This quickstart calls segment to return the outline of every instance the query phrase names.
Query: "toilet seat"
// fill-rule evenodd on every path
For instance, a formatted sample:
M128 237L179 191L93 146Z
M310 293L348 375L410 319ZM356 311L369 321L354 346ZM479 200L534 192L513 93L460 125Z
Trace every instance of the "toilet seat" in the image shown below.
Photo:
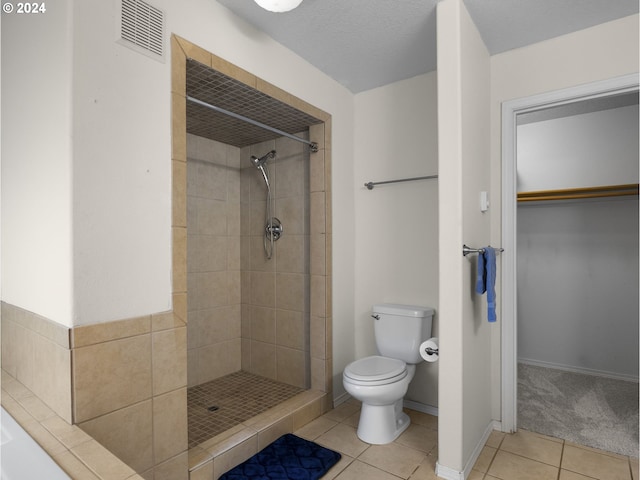
M379 356L370 356L353 362L346 367L343 373L345 380L351 383L369 386L390 384L401 380L408 375L405 362L397 359Z

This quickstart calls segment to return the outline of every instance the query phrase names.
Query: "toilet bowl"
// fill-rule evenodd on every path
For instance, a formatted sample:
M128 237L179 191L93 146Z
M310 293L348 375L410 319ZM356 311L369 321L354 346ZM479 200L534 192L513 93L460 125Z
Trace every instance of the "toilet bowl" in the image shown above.
M385 444L393 441L411 424L408 415L402 411L403 399L414 376L417 363L421 361L419 350L420 343L430 336L433 312L432 308L390 304L374 305L372 316L375 320L374 327L376 345L380 354L359 359L347 365L343 372L343 385L348 394L362 402L357 434L360 439L371 444Z
M356 361L348 365L343 372L343 385L349 394L362 402L357 434L360 439L371 444L384 444L392 442L409 426L410 422L408 415L402 411L403 398L415 373L415 365L407 365L404 361L378 356L371 356Z

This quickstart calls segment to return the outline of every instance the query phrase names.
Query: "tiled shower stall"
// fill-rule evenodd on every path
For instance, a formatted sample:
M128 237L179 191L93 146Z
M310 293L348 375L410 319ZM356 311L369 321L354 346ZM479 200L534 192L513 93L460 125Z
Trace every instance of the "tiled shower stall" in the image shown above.
M185 316L188 333L188 383L190 391L220 380L227 391L240 375L254 375L252 384L265 383L269 386L250 401L253 407L263 399L274 400L291 387L293 397L205 441L189 443L189 469L194 475L213 469L214 475L258 451L280 435L294 430L331 408L332 363L331 298L331 117L317 108L176 36L172 40L173 142L173 302ZM263 244L266 219L266 190L262 175L250 162L251 155L260 157L274 149L277 155L267 163L273 199L273 215L283 223L284 233L274 246L272 259L266 259ZM313 143L316 148L248 124L192 101L196 99L241 114Z
M305 145L284 137L241 148L193 135L187 135L187 205L188 321L188 385L194 386L240 370L246 371L301 388L309 388L309 152ZM273 256L267 260L263 243L265 235L266 188L260 172L248 161L251 155L260 156L271 150L277 151L275 159L267 162L273 196L274 216L280 219L284 227L283 235L274 243Z

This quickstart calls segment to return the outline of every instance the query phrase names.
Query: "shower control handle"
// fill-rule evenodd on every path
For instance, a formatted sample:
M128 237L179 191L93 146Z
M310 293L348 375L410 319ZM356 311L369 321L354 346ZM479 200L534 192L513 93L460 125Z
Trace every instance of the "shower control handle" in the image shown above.
M265 224L265 234L268 239L272 236L274 241L278 240L281 236L283 232L283 227L279 219L275 217L271 217L273 218Z

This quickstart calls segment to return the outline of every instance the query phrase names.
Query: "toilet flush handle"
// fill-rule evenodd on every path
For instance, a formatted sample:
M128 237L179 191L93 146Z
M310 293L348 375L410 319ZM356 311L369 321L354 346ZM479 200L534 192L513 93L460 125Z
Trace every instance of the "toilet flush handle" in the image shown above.
M439 353L439 349L438 348L426 347L425 349L425 353L430 356L435 354L436 355L440 354Z
M380 318L380 316L376 314L372 314L371 317L377 320L381 319Z

